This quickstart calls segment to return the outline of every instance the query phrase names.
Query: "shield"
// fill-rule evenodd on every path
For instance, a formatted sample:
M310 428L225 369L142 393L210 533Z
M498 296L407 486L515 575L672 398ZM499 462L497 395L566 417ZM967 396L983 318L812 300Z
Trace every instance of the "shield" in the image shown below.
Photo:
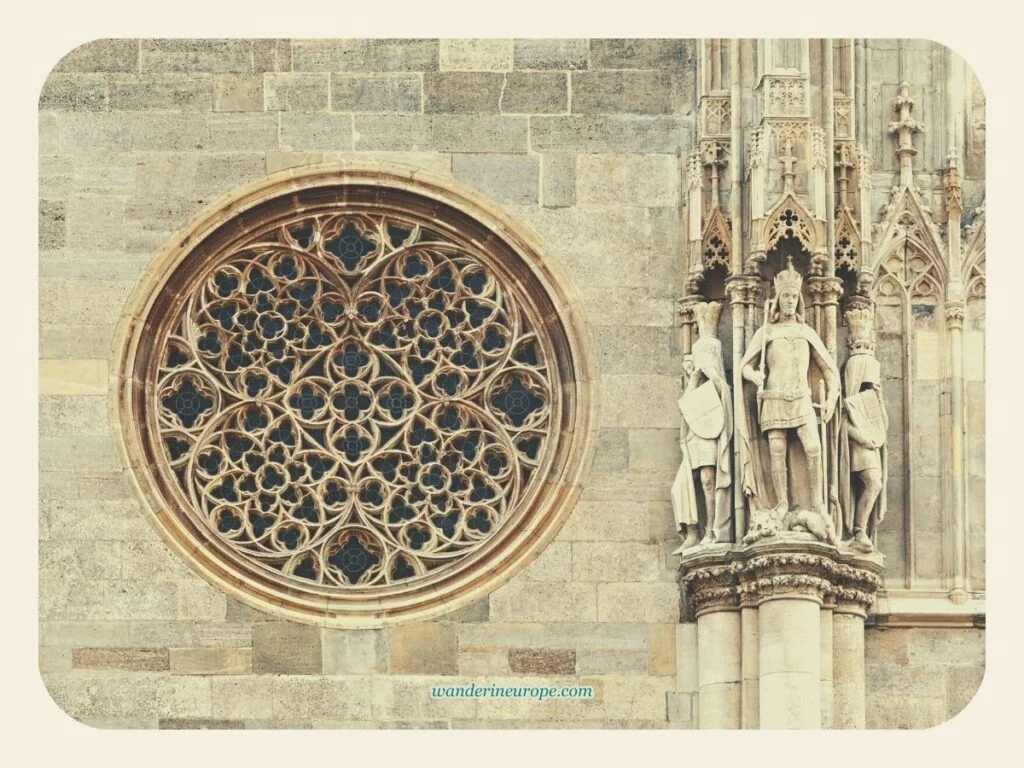
M715 439L720 435L724 426L724 414L717 389L712 381L707 381L697 387L686 392L679 401L679 407L689 429L700 438L709 439Z
M875 389L868 389L846 398L851 423L863 432L877 443L884 443L886 439L886 421L884 413L884 404L881 399L880 393Z

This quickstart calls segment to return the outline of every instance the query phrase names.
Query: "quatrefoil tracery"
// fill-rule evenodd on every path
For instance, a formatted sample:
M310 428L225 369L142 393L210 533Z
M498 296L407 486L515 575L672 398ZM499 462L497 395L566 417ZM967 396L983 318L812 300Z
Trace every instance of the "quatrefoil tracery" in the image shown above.
M240 555L293 579L340 587L392 584L434 572L479 549L508 519L540 467L551 429L552 375L540 342L520 304L523 298L470 250L415 224L392 217L346 214L298 218L233 248L187 296L161 354L156 386L158 435L180 491L207 530Z

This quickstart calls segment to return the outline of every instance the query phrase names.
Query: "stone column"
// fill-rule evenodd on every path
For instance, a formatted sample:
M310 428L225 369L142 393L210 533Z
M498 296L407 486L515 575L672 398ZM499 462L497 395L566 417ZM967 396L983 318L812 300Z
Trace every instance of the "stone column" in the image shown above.
M742 729L759 729L759 672L758 649L759 638L758 629L758 611L755 605L745 604L741 609L741 667Z
M816 328L819 335L833 357L837 359L837 329L838 301L842 294L843 287L841 278L812 276L806 279L807 290L816 316L821 318L820 327ZM818 393L812 393L812 397L816 398Z
M834 607L827 599L820 612L820 679L821 701L821 728L828 729L833 728L834 710L834 629L833 625Z
M845 564L840 565L833 579L835 604L832 620L833 648L833 729L862 729L866 727L865 636L865 618L880 582L878 575L882 569L883 557L875 554L868 556L850 556Z
M762 602L759 606L759 689L760 698L759 721L761 729L816 729L821 727L820 657L820 603L809 593L801 595L781 595Z

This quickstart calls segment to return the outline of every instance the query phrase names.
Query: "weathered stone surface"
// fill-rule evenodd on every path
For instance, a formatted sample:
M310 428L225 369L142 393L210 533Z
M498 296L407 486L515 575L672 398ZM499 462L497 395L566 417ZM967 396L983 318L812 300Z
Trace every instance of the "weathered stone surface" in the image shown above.
M592 466L593 471L602 472L625 472L628 467L629 448L628 443L628 431L623 429L601 429L599 434Z
M520 578L537 581L569 581L571 577L571 567L572 553L570 543L557 541L548 544L538 556L523 572Z
M292 67L292 41L288 39L259 39L253 41L253 58L254 72L264 72L290 71Z
M480 115L471 120L452 115L358 115L354 116L355 132L355 150L414 151L432 150L446 152L527 152L527 118L511 116Z
M655 581L660 578L662 569L660 550L658 546L637 543L617 542L573 542L572 547L572 581L609 582L638 582Z
M196 153L142 152L136 154L133 178L135 195L144 196L171 196L192 197L194 190L194 182L198 161Z
M679 202L679 161L672 156L624 155L599 155L585 154L579 156L577 163L577 193L580 203L658 206L673 206Z
M566 116L540 116L531 118L531 150L543 152L663 153L674 155L689 148L689 119L672 116L596 116L570 115Z
M648 654L643 651L599 650L586 649L578 652L577 663L577 672L581 675L647 675L648 663Z
M465 114L498 112L500 100L505 79L503 74L488 72L437 72L423 74L423 110L427 113L456 113Z
M516 69L553 70L578 70L587 68L589 53L589 42L584 39L516 39L514 43L514 65Z
M186 621L134 621L129 624L130 645L158 647L190 647L197 645L197 634L194 622Z
M677 584L661 582L644 584L610 583L597 585L598 621L635 621L649 623L663 623L679 621L679 590Z
M39 208L39 243L41 249L56 249L63 248L66 243L66 234L67 204L62 200L41 200Z
M207 148L212 152L227 151L249 152L265 149L276 149L278 145L278 122L275 115L257 114L259 115L219 115L208 117L209 143Z
M265 109L273 111L313 112L326 110L330 99L330 75L326 73L303 73L283 72L264 74Z
M245 729L245 722L241 720L231 720L207 718L161 718L157 729L164 730L222 730Z
M676 660L677 656L677 624L649 624L648 629L648 648L649 652L648 665L648 673L654 676L675 676L677 672Z
M142 584L131 581L89 581L74 577L63 576L59 578L40 578L39 605L40 617L47 620L72 621L146 619L163 620L175 618L177 585L172 582L164 582L153 584Z
M598 367L604 375L653 373L670 375L681 370L681 363L678 356L673 355L672 342L672 330L667 328L628 326L623 327L599 326L592 330L596 348L596 359Z
M327 152L323 153L324 162L374 163L401 166L405 166L405 170L409 171L424 170L444 176L451 176L452 170L452 155L446 153L432 152L386 152L356 151L358 152Z
M211 690L211 715L220 718L271 718L274 713L274 702L268 694L270 687L268 677L247 676L215 676L208 679Z
M102 75L74 75L51 74L44 84L39 98L39 108L58 111L102 111L108 109L108 91L107 78Z
M208 147L208 129L206 121L203 116L190 114L147 114L132 116L131 121L131 145L133 150L186 151L202 150Z
M59 151L67 154L80 152L84 153L98 150L103 151L124 151L130 148L133 139L131 118L125 115L97 113L72 113L55 116L59 139ZM49 151L53 151L52 145Z
M156 535L139 509L138 501L124 499L86 500L75 498L43 500L40 507L40 538L45 539L79 538L84 539L110 539L123 540ZM61 440L68 441L68 436L61 436Z
M48 542L46 546L40 548L39 571L41 577L56 579L66 576L100 580L116 580L122 576L122 542L114 541L59 540Z
M454 154L452 158L452 174L456 180L471 186L482 192L500 203L535 204L539 196L540 167L537 158L524 155L477 154Z
M45 278L40 281L39 307L41 317L52 323L91 325L112 325L116 323L122 308L134 285L134 281L60 279ZM119 202L77 205L73 201L70 215L71 229L83 238L101 240L105 229L112 237L121 231L121 225L99 221L90 222L87 218L90 212L103 215L111 209L118 211L120 206ZM74 369L58 364L54 371L63 371L67 375L81 374L90 375L99 371L95 366L87 371L83 364ZM102 394L106 392L105 381L102 391L46 392L50 394ZM99 384L98 380L90 378L88 384Z
M192 675L214 675L251 674L253 670L253 655L251 649L241 648L174 648L169 651L170 670L173 674Z
M249 72L253 70L252 40L183 39L142 40L141 69L142 73L155 72Z
M693 42L685 39L657 39L651 38L631 39L618 38L614 39L590 39L590 65L592 69L687 69L690 65L689 59Z
M41 395L106 395L108 388L107 365L105 360L62 360L44 359L39 361L39 383ZM96 430L90 434L104 434L106 430ZM45 434L59 434L50 428Z
M457 646L456 629L452 625L429 622L421 622L412 624L395 626L388 629L387 642L389 654L389 669L392 674L457 674L456 650Z
M539 73L511 72L506 75L500 103L502 113L545 114L564 113L568 111L568 76L564 73Z
M107 436L75 436L70 438L65 436L57 438L41 438L39 442L39 471L78 473L114 472L119 470L119 465L111 438Z
M557 582L539 582L516 579L495 591L490 597L492 622L524 622L535 621L566 622L594 621L597 617L597 597L595 585Z
M345 40L292 40L292 62L294 71L326 72L343 71L362 72L385 71L428 71L438 69L438 41L429 39L374 39L368 40L349 39Z
M557 540L607 542L630 541L647 541L646 523L647 519L646 505L642 502L609 502L579 501L559 535Z
M286 717L299 720L322 717L327 714L340 720L370 720L372 711L371 677L315 678L280 675L273 678L268 687L274 704L273 713L275 717Z
M38 665L40 673L61 672L65 672L71 670L72 666L72 649L66 648L39 647Z
M211 76L157 75L139 77L119 75L111 77L109 88L109 102L111 110L134 111L163 111L208 112L213 108L214 83Z
M566 648L630 652L647 652L648 642L646 627L636 623L603 623L575 622L525 623L512 620L506 622L495 621L487 624L463 625L458 628L459 651L522 647L557 649Z
M654 470L670 470L678 467L680 459L679 436L679 429L636 429L629 432L630 455L629 464L631 470L649 471Z
M129 625L123 622L109 621L41 621L39 627L41 641L45 647L71 648L76 647L124 647L132 644L129 635Z
M421 111L421 76L401 74L381 76L349 75L339 73L331 75L330 91L331 109L336 112L407 113L417 113Z
M282 112L280 116L280 148L304 151L315 150L344 150L353 148L353 136L352 117L348 115Z
M264 107L264 84L263 77L259 75L221 75L214 78L214 112L245 112L262 111Z
M501 71L511 69L513 58L513 41L509 39L478 39L443 39L439 41L439 69L446 70L484 71L488 70Z
M576 673L576 651L571 649L555 649L513 648L508 651L509 665L512 672L520 674L542 674L555 675L562 674L571 675Z
M154 672L169 670L169 653L167 648L86 648L72 648L72 666L76 669L105 669Z
M957 666L949 668L946 672L947 677L946 686L947 720L953 718L970 705L978 693L983 681L986 671L984 666Z
M485 622L489 620L490 607L488 598L485 598L472 604L441 616L438 620L441 622L463 623L472 622Z
M678 378L674 376L636 375L608 375L601 378L602 424L608 427L661 428L678 420L676 401L681 394Z
M137 72L140 46L140 41L132 39L98 39L82 44L63 56L53 69L54 72Z
M476 718L478 700L471 698L434 698L431 694L432 689L439 686L445 688L466 684L450 677L406 676L393 674L389 676L376 676L372 678L372 719L377 722L407 721L429 722L446 721L452 718Z
M542 202L545 207L562 207L574 205L576 201L575 192L576 179L575 175L576 163L575 155L563 153L542 154Z
M593 72L577 72L572 74L572 112L582 114L616 114L667 115L683 113L690 100L690 81L681 73L670 72L608 71Z
M383 673L387 671L388 659L387 636L384 630L342 630L326 629L323 634L323 672L329 675Z
M210 201L245 183L260 178L264 175L265 160L261 153L239 152L225 152L223 153L204 153L198 158L195 182L195 195L201 200Z
M280 621L255 622L252 627L253 643L253 668L255 673L291 674L295 675L308 674L320 674L323 670L321 631L319 627Z

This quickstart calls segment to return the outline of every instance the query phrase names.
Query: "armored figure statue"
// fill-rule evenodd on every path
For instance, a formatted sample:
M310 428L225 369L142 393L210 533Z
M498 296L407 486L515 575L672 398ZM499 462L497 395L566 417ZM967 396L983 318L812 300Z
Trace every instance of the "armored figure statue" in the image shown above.
M722 305L718 302L702 302L693 306L700 337L694 342L691 353L684 358L684 393L678 402L681 414L680 443L682 458L671 492L676 523L684 540L677 553L696 545L698 541L698 527L705 531L701 543L733 542L731 498L730 443L733 431L731 392L725 377L722 345L717 337L717 324Z
M774 278L775 296L766 307L764 325L755 333L741 361L742 411L737 417L744 494L748 497L751 513L747 541L780 530L804 530L829 543L835 543L834 515L838 515L838 474L836 470L836 405L840 394L839 373L835 361L813 328L804 322L802 278L791 263Z
M854 548L863 552L871 552L874 548L872 541L878 525L884 518L886 509L887 454L885 445L888 427L888 419L880 387L880 366L874 355L873 314L870 309L852 309L845 314L850 331L848 344L850 353L844 368L844 385L845 391L839 447L840 453L840 497L844 520L843 538ZM860 483L854 482L855 475Z

